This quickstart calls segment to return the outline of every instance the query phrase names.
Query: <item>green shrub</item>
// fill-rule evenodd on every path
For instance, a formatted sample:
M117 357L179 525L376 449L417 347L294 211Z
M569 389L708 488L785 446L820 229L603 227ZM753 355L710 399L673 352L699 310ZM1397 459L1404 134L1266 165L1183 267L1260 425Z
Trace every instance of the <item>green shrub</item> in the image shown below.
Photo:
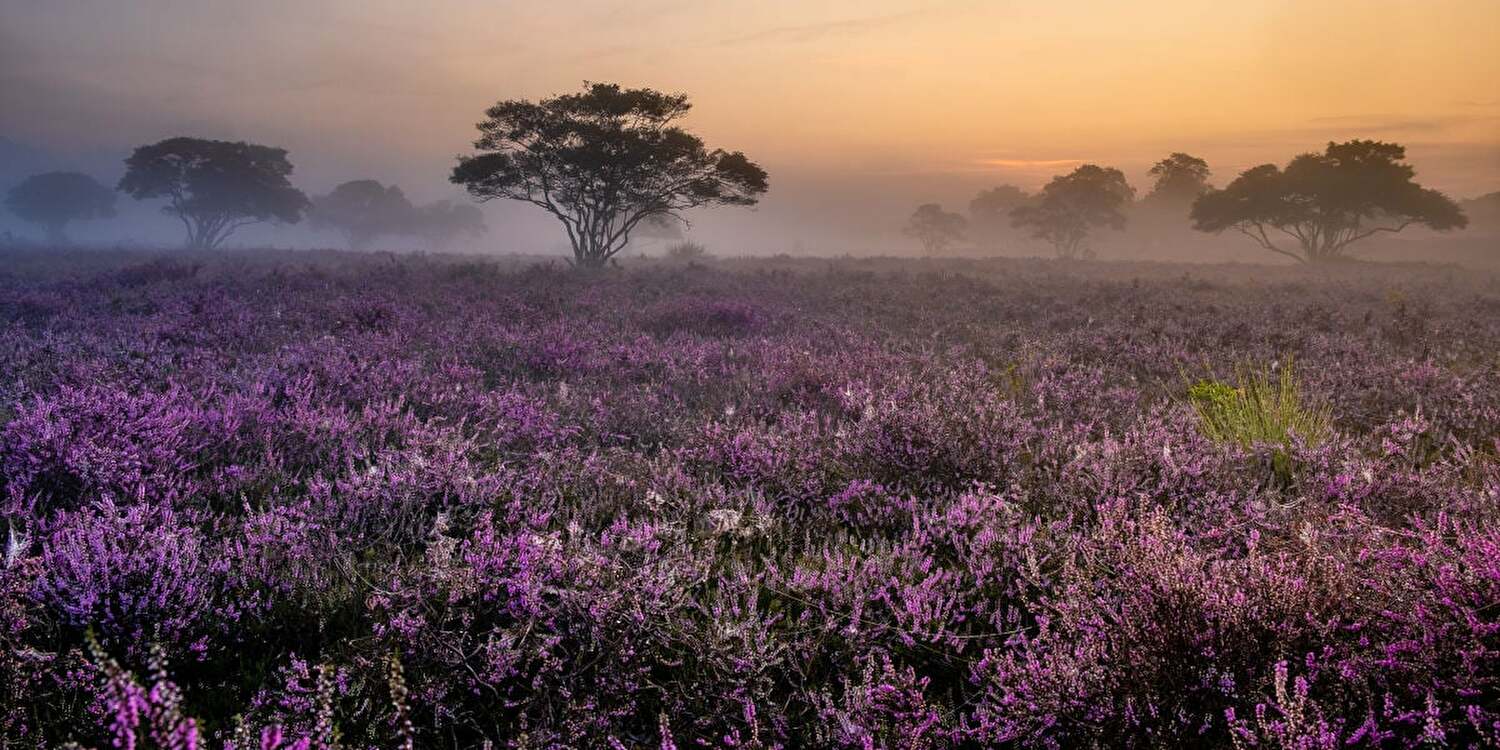
M1203 379L1189 386L1188 399L1199 417L1199 424L1205 435L1216 442L1235 444L1247 448L1261 443L1285 447L1292 443L1294 435L1306 444L1319 444L1328 437L1330 417L1326 406L1309 404L1303 396L1291 362L1274 374L1269 368L1254 368L1243 365L1236 368L1233 385L1212 379Z

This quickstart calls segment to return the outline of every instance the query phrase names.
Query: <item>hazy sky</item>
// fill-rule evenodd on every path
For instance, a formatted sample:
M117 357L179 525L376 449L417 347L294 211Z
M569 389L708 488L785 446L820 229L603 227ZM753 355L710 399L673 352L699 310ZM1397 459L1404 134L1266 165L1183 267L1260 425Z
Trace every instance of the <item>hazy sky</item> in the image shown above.
M702 219L703 231L723 242L738 236L751 249L785 249L798 242L837 252L890 236L915 203L936 200L959 209L979 188L1007 182L1032 188L1086 160L1121 167L1140 189L1150 162L1181 149L1208 159L1220 184L1245 167L1321 147L1327 139L1380 138L1405 143L1422 181L1463 198L1500 189L1500 0L1133 0L1040 0L921 2L906 0L583 1L519 2L464 0L0 0L0 135L57 152L111 152L178 133L246 139L290 148L299 184L313 193L357 176L396 181L420 199L447 197L446 171L473 138L473 124L494 100L575 90L585 78L688 92L697 104L689 125L712 145L744 150L772 173L772 193L754 213L726 208ZM521 236L551 239L546 220L518 207L491 213Z

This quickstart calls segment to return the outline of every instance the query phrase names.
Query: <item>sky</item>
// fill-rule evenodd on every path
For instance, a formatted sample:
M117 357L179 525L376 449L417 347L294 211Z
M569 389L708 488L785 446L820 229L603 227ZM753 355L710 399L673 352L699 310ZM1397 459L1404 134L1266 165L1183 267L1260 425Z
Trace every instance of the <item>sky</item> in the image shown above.
M0 137L106 172L134 145L176 135L252 140L290 149L297 185L314 194L350 178L395 182L423 201L458 196L445 177L458 154L468 151L484 109L499 99L540 97L578 89L586 79L686 92L696 105L686 125L713 146L743 151L771 172L771 191L756 210L725 208L695 216L693 235L730 252L855 252L900 244L899 226L916 204L935 201L960 210L979 189L1005 183L1032 189L1086 161L1119 167L1144 192L1150 164L1176 150L1207 158L1220 185L1248 167L1355 137L1400 141L1423 182L1462 198L1500 190L1500 3L1495 0L1132 0L828 0L557 0L543 3L496 0L0 0ZM537 208L487 205L493 240L515 250L556 249L557 229Z

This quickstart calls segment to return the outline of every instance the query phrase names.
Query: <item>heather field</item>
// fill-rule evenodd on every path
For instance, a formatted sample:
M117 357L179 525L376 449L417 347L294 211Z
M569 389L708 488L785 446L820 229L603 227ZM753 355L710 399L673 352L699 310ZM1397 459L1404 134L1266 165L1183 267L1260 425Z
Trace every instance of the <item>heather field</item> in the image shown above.
M513 260L312 252L134 253L13 251L0 254L0 500L8 537L0 579L0 747L245 748L685 748L1496 747L1500 729L1500 276L1452 266L1345 264L1291 267L1039 261L744 260L678 264L634 260L594 273Z

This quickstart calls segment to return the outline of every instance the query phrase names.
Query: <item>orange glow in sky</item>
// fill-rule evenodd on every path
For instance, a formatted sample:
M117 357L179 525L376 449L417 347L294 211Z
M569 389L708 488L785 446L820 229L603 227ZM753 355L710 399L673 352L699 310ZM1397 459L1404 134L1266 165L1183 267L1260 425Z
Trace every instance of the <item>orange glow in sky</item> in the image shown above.
M56 145L114 147L185 132L254 139L291 148L302 172L330 183L354 170L407 182L414 193L440 191L453 156L467 148L482 110L499 98L546 96L596 80L688 92L697 104L689 125L712 145L744 150L800 201L821 191L905 190L891 199L966 201L976 188L1007 182L1031 188L1085 160L1120 167L1141 190L1149 163L1175 150L1208 158L1220 185L1245 167L1319 148L1328 140L1361 137L1401 141L1424 182L1463 198L1500 189L1500 1L1488 0L1262 0L1234 2L1191 0L1041 0L918 2L907 0L556 1L552 2L357 0L230 2L140 0L133 2L8 3L0 14L0 134Z

